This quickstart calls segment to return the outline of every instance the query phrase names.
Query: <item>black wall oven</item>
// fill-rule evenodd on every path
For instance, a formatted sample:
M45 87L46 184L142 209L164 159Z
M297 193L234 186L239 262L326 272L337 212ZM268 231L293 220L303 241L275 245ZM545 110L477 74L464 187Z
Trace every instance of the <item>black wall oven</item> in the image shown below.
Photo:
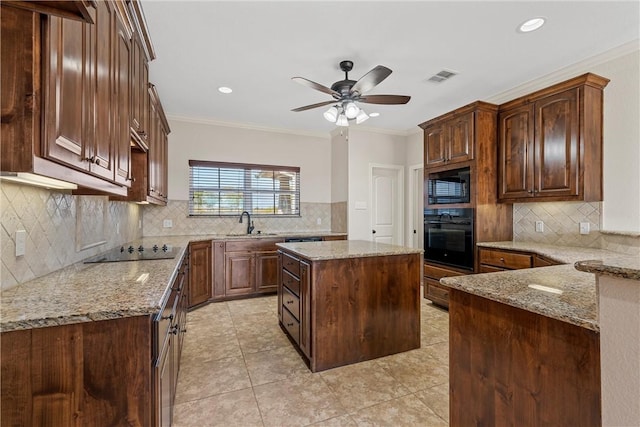
M438 263L459 268L470 270L474 270L473 212L472 208L445 208L441 209L424 209L424 257L425 261Z

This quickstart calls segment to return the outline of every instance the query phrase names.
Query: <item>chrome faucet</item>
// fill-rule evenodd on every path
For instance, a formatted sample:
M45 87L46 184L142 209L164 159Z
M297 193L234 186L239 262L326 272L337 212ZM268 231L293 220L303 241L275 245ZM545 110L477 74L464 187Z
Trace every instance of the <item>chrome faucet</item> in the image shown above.
M255 228L253 223L251 220L250 214L246 211L243 211L240 216L239 223L242 223L243 221L243 217L246 213L247 217L247 223L248 221L247 228L247 234L251 234L254 229Z

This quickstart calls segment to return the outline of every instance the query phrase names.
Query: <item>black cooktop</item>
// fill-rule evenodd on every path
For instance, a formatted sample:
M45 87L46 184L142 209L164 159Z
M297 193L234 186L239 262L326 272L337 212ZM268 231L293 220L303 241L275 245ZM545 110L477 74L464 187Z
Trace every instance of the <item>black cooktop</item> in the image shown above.
M84 263L100 263L113 262L136 261L148 260L169 259L175 258L181 248L171 246L164 244L166 245L155 245L146 247L140 246L136 247L132 246L116 248L104 253L85 260Z

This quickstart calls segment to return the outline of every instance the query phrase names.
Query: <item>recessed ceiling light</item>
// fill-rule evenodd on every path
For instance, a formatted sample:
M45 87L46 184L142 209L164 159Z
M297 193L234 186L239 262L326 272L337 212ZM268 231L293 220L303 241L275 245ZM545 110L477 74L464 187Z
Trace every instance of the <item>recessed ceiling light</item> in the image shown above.
M232 92L232 90L231 88L222 86L218 88L218 91L225 94L228 94Z
M381 114L377 112L373 112L368 115L371 117L377 117Z
M543 26L545 22L545 18L541 17L537 17L528 20L519 25L517 31L523 33L531 32L536 30Z

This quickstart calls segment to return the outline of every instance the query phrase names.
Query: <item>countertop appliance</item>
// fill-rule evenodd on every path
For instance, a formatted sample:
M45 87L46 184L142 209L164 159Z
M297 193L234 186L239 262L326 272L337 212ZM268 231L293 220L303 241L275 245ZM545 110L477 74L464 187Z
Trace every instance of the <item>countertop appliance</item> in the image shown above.
M433 173L429 174L426 182L428 201L429 205L443 204L466 203L470 203L471 186L470 167L462 168Z
M445 209L424 209L424 260L469 270L474 270L473 212L472 208L449 208Z
M143 247L142 245L136 247L129 245L128 247L122 246L93 257L86 259L83 263L101 263L112 262L135 261L149 260L168 259L173 259L178 254L182 247L176 247L166 244Z

